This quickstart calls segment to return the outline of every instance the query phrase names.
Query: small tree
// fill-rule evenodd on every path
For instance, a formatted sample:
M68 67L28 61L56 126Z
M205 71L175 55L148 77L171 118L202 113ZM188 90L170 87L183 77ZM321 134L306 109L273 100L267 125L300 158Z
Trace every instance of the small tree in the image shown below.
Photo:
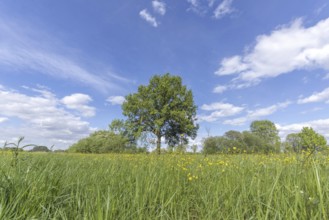
M139 86L138 91L139 92L126 96L126 101L122 104L123 114L128 117L127 121L130 129L134 132L135 136L139 136L142 132L149 132L155 134L157 141L157 145L156 149L159 155L161 152L161 138L164 137L166 142L171 146L183 143L188 144L188 137L195 138L199 126L195 124L196 120L196 111L197 107L194 103L192 92L182 85L182 79L178 76L173 76L168 73L164 75L154 75L147 86Z
M321 135L316 132L310 127L303 127L303 128L299 134L298 135L300 138L300 143L302 147L306 149L311 151L311 153L315 152L317 150L322 148L326 146L327 142L324 136Z

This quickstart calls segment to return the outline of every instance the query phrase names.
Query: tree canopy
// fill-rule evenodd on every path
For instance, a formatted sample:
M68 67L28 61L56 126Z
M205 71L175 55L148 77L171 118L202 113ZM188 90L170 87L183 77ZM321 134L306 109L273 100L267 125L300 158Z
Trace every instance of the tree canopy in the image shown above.
M115 134L115 133L104 130L98 130L100 131L96 131L89 135L89 137L79 140L76 144L72 145L69 149L70 152L89 153L100 153L115 152L119 152L124 151L125 146L127 142L125 138L120 135Z
M273 122L266 120L259 121L253 121L250 126L250 131L245 131L241 132L233 130L227 131L223 136L213 137L209 137L204 140L204 147L203 152L207 154L215 153L220 152L224 153L233 152L248 152L246 153L259 152L265 153L274 152L278 152L280 145L280 141L277 130Z
M325 137L320 134L319 134L309 127L303 127L301 131L298 135L300 139L300 145L304 148L308 150L314 151L315 150L320 149L325 146L326 146L327 142L325 138Z
M164 75L156 75L151 78L149 84L139 86L138 91L135 93L126 96L126 101L122 104L123 114L127 117L127 121L130 129L134 132L135 136L139 135L143 132L149 132L154 134L157 139L157 151L160 155L161 143L161 138L165 138L166 143L172 146L179 144L186 144L188 141L188 137L195 138L199 126L196 123L196 111L197 107L194 103L192 91L186 88L186 86L182 85L182 79L178 76L173 76L168 73Z
M266 153L267 152L279 151L280 145L280 139L278 135L278 131L275 125L272 121L266 120L256 120L251 123L250 127L250 131L254 134L259 137L264 141L263 146L263 147Z

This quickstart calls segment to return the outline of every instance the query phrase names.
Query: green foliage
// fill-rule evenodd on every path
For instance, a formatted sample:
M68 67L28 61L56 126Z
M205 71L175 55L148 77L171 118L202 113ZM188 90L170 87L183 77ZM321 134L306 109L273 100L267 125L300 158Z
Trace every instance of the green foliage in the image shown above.
M205 139L204 138L203 145L203 153L206 154L211 154L227 152L228 148L227 146L228 142L226 138L224 137L209 137Z
M291 133L286 136L285 145L285 151L290 152L288 151L292 151L298 153L302 150L301 147L302 149L301 139L299 134L297 133Z
M110 131L102 130L100 130L93 133L88 137L80 140L75 144L74 144L70 147L68 151L70 152L89 153L100 153L119 152L123 152L129 149L128 146L128 140L120 134L116 134Z
M267 146L266 148L266 143L260 136L256 135L253 133L248 131L244 131L243 134L243 141L245 144L247 148L247 152L249 153L252 152L264 152L268 151Z
M132 129L130 129L128 122L123 120L115 119L114 119L109 126L109 131L117 135L121 135L123 137L127 140L127 144L126 142L127 147L134 148L137 144L136 145L137 140L136 136L134 134Z
M303 128L301 131L298 135L300 139L300 144L304 149L308 150L313 151L321 149L326 146L327 142L324 136L321 135L314 131L313 128L307 127L303 127Z
M232 130L226 132L223 136L215 137L209 137L205 139L203 144L204 146L203 152L206 154L221 153L231 153L244 152L249 153L258 152L262 153L279 152L280 144L277 130L274 124L275 123L266 120L262 121L255 121L251 123L250 130L252 131L245 131L241 132Z
M274 123L268 120L260 120L258 121L253 121L250 126L250 131L257 136L261 138L265 142L265 146L264 147L266 152L279 152L280 148L280 139L278 135L278 131Z
M149 132L154 134L157 139L157 150L160 154L161 144L161 138L164 137L166 141L171 147L182 143L186 144L188 141L188 137L195 138L197 133L198 125L195 124L196 118L196 111L197 107L194 103L192 92L182 85L182 79L178 76L173 76L168 73L164 75L154 75L147 86L142 85L138 87L138 92L130 95L126 96L126 102L122 104L123 113L127 118L127 124L135 136L139 136L144 132Z
M34 147L29 151L34 152L50 152L51 150L47 148L49 147L44 146L36 146Z

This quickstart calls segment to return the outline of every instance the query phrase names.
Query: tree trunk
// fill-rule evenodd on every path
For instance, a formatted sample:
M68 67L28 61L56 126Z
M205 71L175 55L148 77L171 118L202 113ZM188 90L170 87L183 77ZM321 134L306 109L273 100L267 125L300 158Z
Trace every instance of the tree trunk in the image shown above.
M157 150L159 156L161 153L161 137L159 134L157 137Z

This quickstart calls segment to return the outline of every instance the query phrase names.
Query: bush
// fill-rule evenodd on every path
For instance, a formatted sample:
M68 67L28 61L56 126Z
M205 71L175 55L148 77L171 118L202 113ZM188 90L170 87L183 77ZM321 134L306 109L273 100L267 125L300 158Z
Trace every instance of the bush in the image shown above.
M131 145L128 140L127 138L120 134L117 134L113 132L104 130L100 130L93 133L88 137L80 140L75 144L69 147L68 151L70 152L87 153L102 153L117 152L115 153L122 152L135 152L137 149L135 145Z

